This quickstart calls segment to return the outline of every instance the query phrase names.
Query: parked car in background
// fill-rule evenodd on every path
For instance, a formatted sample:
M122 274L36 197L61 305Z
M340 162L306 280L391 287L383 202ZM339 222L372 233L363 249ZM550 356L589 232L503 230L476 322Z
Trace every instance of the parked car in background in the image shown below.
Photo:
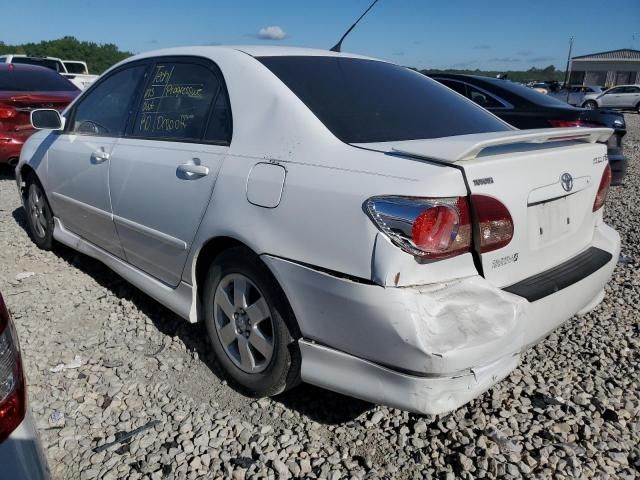
M61 111L78 95L79 89L66 79L50 69L39 66L16 64L0 64L0 164L7 163L13 167L17 164L22 146L26 140L34 131L30 122L31 111L37 108L51 108Z
M530 88L537 92L545 95L549 93L550 91L549 85L545 83L537 82L539 83L533 83L529 85L529 89Z
M588 311L599 303L620 251L619 235L604 223L602 214L611 176L603 142L613 133L609 128L519 130L419 72L383 61L324 50L258 46L177 48L137 55L111 68L73 104L63 119L55 110L34 110L31 121L42 130L27 141L15 174L33 242L43 249L51 248L54 239L100 260L186 320L205 322L219 369L238 390L253 396L274 395L303 381L368 400L423 413L443 413L463 405L505 377L517 366L522 352L578 312Z
M614 134L607 140L607 152L613 174L612 186L622 184L627 168L627 160L623 153L623 138L627 132L624 116L611 110L587 110L573 107L549 95L542 95L530 89L506 80L498 80L488 77L452 74L433 74L431 77L474 101L517 128L526 129L556 127L606 127L614 129Z
M589 94L585 96L581 105L585 108L589 109L602 108L608 108L624 110L632 110L640 113L640 85L621 85L609 89L603 92Z
M549 95L562 101L574 106L582 106L585 96L589 94L598 94L602 93L602 88L598 86L574 85L559 89L557 92L550 92Z
M1 470L0 477L13 480L43 480L49 478L49 472L38 434L31 416L27 403L27 396L24 369L16 330L3 299L0 293L0 466Z
M39 57L17 54L13 55L4 55L0 56L0 63L23 64L42 66L54 70L69 80L82 90L83 90L93 83L98 76L89 74L87 64L81 61L62 60L55 57Z

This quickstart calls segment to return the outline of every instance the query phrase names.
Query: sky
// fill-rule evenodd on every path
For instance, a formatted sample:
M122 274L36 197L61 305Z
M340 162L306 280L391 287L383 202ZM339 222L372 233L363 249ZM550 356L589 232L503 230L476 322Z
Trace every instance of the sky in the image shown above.
M526 70L532 67L542 68L552 64L564 70L570 36L574 36L574 56L621 48L640 48L640 0L617 0L611 3L600 0L565 1L555 0L380 0L343 43L343 50L375 57L418 68L446 68L500 70ZM3 18L25 18L26 22L1 22L0 41L10 44L54 39L69 35L82 40L116 44L119 48L137 53L172 46L219 44L265 44L328 48L334 45L341 35L370 4L369 0L102 0L19 0L3 5ZM598 19L603 17L611 21L608 25L598 25Z

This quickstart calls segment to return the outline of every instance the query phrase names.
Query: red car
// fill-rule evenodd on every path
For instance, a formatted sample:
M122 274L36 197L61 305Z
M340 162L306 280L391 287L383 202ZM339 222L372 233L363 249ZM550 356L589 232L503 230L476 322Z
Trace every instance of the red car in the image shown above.
M0 164L8 164L13 166L17 164L22 146L28 137L35 131L30 125L30 111L37 108L53 108L61 111L81 92L76 86L56 72L40 66L8 64L0 64Z

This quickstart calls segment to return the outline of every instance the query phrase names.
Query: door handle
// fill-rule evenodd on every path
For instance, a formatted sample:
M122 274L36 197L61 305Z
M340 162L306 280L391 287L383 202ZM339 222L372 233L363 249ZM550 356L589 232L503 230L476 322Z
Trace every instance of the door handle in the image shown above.
M209 175L209 168L205 166L192 164L186 163L188 164L182 164L177 167L178 172L185 174L192 177L197 176L199 177Z
M110 158L110 154L109 153L104 151L105 150L98 150L92 153L92 157L96 163L101 163L109 159Z

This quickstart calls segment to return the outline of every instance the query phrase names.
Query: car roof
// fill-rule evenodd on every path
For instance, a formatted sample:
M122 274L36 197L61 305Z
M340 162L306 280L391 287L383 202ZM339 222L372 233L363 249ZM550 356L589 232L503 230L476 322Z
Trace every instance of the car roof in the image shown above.
M271 56L321 56L366 59L370 60L385 61L380 59L344 52L334 52L329 50L298 47L282 46L246 45L222 45L218 46L197 46L181 47L162 49L145 52L126 59L129 60L159 56L184 55L209 56L222 51L235 51L242 52L254 57Z
M52 60L59 60L61 59L57 57L47 56L34 55L20 54L2 54L4 55L0 55L0 58L5 58L9 57L16 58L14 57L23 58L43 59Z

